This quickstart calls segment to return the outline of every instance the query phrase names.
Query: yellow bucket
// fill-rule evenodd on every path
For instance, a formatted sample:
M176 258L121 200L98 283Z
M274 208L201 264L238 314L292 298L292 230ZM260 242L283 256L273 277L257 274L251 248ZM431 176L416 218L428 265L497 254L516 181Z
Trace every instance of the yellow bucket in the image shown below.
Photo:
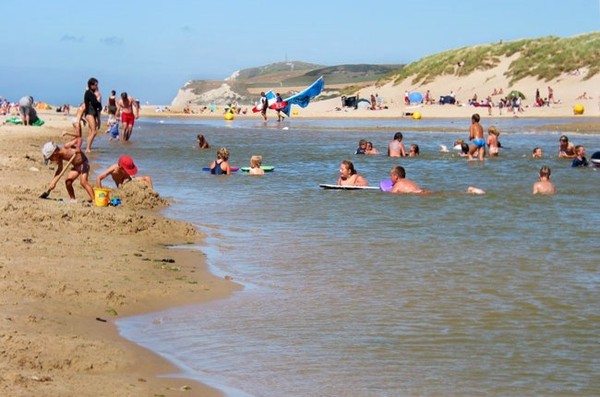
M107 207L110 201L110 197L111 189L94 187L93 189L94 193L95 200L94 201L95 205L99 207Z

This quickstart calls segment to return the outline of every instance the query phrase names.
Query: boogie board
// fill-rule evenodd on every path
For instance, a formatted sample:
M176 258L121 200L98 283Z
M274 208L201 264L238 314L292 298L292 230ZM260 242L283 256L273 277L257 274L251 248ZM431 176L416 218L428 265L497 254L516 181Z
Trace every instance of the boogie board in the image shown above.
M261 169L265 171L266 172L270 172L274 171L275 167L273 166L261 166ZM249 172L251 168L252 167L240 167L241 171L245 172Z
M380 188L375 186L348 186L329 184L321 184L319 185L321 188L328 189L349 190L380 190Z
M231 172L235 172L239 170L239 167L230 167ZM202 170L205 171L210 171L210 167L203 167Z

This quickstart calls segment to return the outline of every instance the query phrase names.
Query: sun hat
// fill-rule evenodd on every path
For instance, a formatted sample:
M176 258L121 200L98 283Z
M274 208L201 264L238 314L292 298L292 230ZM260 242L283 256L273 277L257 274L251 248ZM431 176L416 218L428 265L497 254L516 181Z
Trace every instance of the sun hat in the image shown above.
M124 155L120 157L118 161L118 165L124 169L129 176L132 176L138 173L138 169L134 163L133 159L130 156Z
M58 148L57 144L53 142L48 142L43 146L42 151L42 153L45 161L47 162L49 159Z

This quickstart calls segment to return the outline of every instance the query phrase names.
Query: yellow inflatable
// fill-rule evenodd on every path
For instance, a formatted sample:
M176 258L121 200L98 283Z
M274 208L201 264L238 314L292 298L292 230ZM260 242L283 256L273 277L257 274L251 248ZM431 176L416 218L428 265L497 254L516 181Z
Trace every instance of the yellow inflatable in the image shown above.
M413 119L418 120L422 118L422 115L418 112L414 112L412 116Z
M224 116L224 119L229 121L234 119L234 114L230 112L226 112Z
M584 106L581 104L577 104L573 107L573 111L574 115L582 115L584 112Z

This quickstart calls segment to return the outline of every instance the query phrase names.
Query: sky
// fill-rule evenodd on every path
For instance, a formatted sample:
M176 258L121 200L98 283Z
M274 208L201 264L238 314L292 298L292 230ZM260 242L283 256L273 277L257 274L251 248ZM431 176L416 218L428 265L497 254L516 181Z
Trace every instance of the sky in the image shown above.
M428 1L378 0L370 1L340 0L268 1L207 1L203 0L123 1L104 0L98 2L32 0L25 2L9 1L2 5L3 44L0 59L0 96L16 102L21 96L30 95L37 100L59 105L63 103L80 104L89 77L96 77L104 99L114 89L118 96L123 90L143 103L168 105L188 80L224 79L237 70L293 60L331 66L342 64L404 64L441 51L473 45L547 36L567 37L600 30L600 0L522 0L478 1L464 0Z

